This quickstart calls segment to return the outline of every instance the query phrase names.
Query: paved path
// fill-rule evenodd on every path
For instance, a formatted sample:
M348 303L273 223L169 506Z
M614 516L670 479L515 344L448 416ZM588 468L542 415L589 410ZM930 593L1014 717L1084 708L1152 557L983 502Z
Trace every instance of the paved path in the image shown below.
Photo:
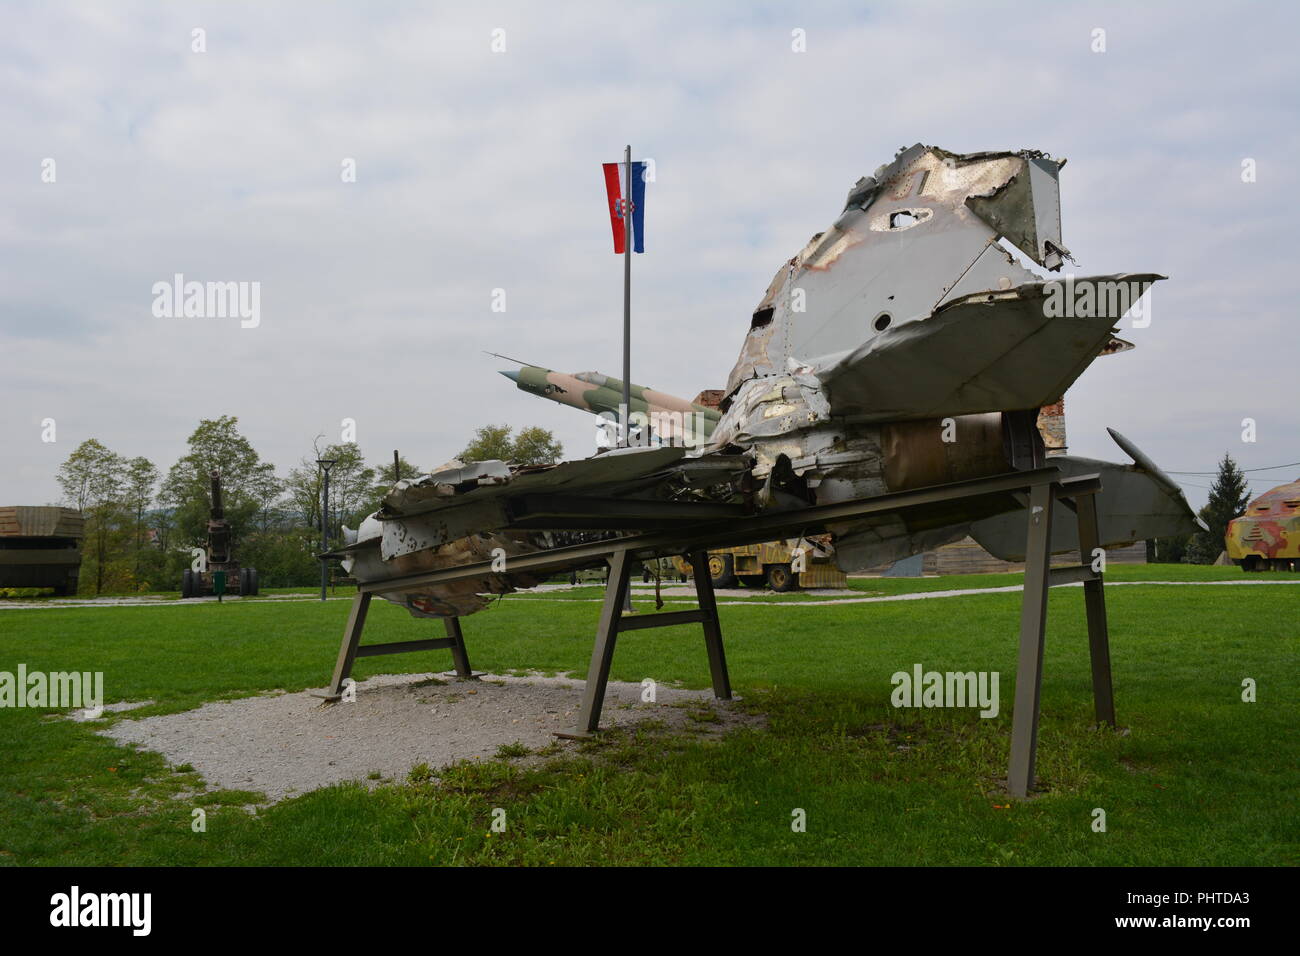
M834 605L906 601L974 595L1019 592L1023 590L1023 584L999 587L927 591L893 595L844 598L831 598L820 600L728 600L720 603L720 607L739 606L819 607ZM1105 588L1128 586L1251 586L1300 585L1300 579L1271 581L1239 580L1178 582L1174 581L1106 581ZM674 600L664 600L664 605L673 604L695 605L696 601ZM588 602L601 603L603 598L571 599L576 603ZM1081 581L1056 587L1082 587ZM633 595L637 599L647 599L648 594ZM726 596L728 592L718 591L719 596Z
M179 600L150 596L135 597L111 597L99 598L24 600L18 599L0 600L0 610L30 609L140 607L170 607L193 606L217 602L217 597L207 597ZM290 594L248 598L229 596L224 599L227 603L289 603L321 600L318 595L298 595ZM352 601L352 595L328 597L330 601Z
M1023 584L998 587L926 591L883 596L843 597L806 600L724 600L722 606L816 607L849 604L893 602L1018 592L1023 590ZM215 601L213 597L182 600L171 600L154 597L134 598L62 599L38 601L0 600L0 610L53 608L168 607L194 606ZM1300 585L1300 578L1293 580L1153 581L1106 581L1106 589L1128 586L1192 587L1203 586L1275 586ZM255 598L226 598L229 602L284 603L319 601L319 597L312 595L280 595ZM570 585L546 585L518 593L513 600L546 600L539 594L570 589ZM750 593L741 589L717 590L717 595L723 598ZM572 603L602 603L604 597L568 599ZM632 595L637 603L649 600L651 594L640 589ZM672 595L693 594L693 587L673 586ZM694 600L665 599L664 604L696 605ZM352 595L329 597L329 601L351 601ZM1081 581L1057 587L1082 587ZM834 595L849 593L842 590L834 590Z

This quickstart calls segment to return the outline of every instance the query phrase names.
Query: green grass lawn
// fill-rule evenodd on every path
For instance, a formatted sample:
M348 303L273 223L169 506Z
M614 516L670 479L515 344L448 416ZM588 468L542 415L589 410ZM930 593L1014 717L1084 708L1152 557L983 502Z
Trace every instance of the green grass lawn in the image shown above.
M379 787L340 785L248 812L255 795L220 791L174 799L203 787L197 774L148 752L121 747L49 711L0 708L0 865L224 864L1138 864L1241 865L1298 863L1300 587L1172 587L1150 584L1107 591L1120 733L1094 729L1081 590L1057 588L1051 595L1039 746L1040 796L1012 806L999 790L1008 752L1020 595L980 594L931 600L799 608L735 605L721 610L733 683L744 708L766 716L766 725L707 741L649 732L611 735L531 768L506 760L458 765L440 776ZM102 670L108 701L152 699L155 704L116 719L189 709L203 701L322 686L330 674L348 607L347 602L231 603L0 611L0 670ZM598 588L548 598L511 597L464 621L471 659L478 670L585 673L599 606L572 598ZM614 658L613 679L709 686L699 628L684 626L625 633ZM928 670L1000 671L1001 714L983 721L970 709L893 709L890 676L919 662ZM377 600L366 633L367 643L442 635L441 628ZM933 579L854 579L855 590L887 593L1016 584L1018 574ZM1242 579L1237 568L1113 567L1116 580ZM446 669L446 651L360 660L355 676ZM507 808L508 832L488 834L492 808ZM191 809L202 804L208 813L207 833L191 832ZM1258 682L1258 703L1240 701L1244 678ZM1107 811L1107 833L1092 832L1093 809ZM791 812L807 813L807 832L791 832Z

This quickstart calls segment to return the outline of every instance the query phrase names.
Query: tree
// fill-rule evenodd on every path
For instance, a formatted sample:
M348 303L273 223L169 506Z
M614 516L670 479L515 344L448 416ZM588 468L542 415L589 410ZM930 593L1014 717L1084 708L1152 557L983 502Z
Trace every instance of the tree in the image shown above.
M249 489L252 497L257 502L260 521L260 530L265 533L270 529L271 523L277 512L277 505L281 495L286 489L286 483L275 476L272 466L268 463L252 477Z
M118 456L97 440L92 438L84 441L73 451L61 466L56 477L63 493L63 499L70 506L84 513L95 492L96 484Z
M145 457L135 457L125 464L125 494L126 502L134 517L133 544L135 555L135 572L139 574L139 553L143 545L144 514L153 500L155 486L160 476L158 469Z
M386 460L374 466L375 481L366 497L360 504L356 512L359 516L363 517L376 511L382 506L382 500L399 480L411 480L427 472L423 469L400 456L395 470L392 459Z
M206 524L210 507L210 471L220 471L226 518L236 540L250 526L264 499L263 492L275 479L273 465L262 461L247 439L238 432L238 419L233 416L222 416L214 420L202 420L188 440L189 452L172 466L159 494L163 501L175 507L174 525L183 542L201 544L206 538Z
M511 427L507 425L484 425L476 430L474 439L457 455L458 459L465 463L493 460L505 461L510 459L513 449L511 438Z
M242 566L257 567L262 587L288 587L310 585L320 580L320 563L315 556L319 549L319 530L301 527L287 527L251 535L241 547L240 558Z
M317 460L330 458L335 462L330 471L330 500L329 504L331 540L337 540L339 523L354 524L373 508L369 507L374 499L375 469L366 465L359 448L354 442L321 446L322 436L317 436L313 445L313 457L300 459L299 467L292 469L284 484L294 511L301 516L306 527L316 529L320 528L320 509L323 490L323 475Z
M66 500L74 504L86 519L85 537L94 545L95 581L95 594L101 593L104 587L105 569L109 557L110 539L118 529L123 512L124 494L127 483L127 466L125 460L95 439L87 439L73 451L60 468L57 478Z
M411 463L399 455L395 472L393 461L389 460L375 467L376 479L383 488L385 492L400 479L409 479L424 473L418 466Z
M1191 534L1182 536L1166 537L1154 539L1154 552L1149 559L1152 563L1167 563L1174 564L1183 563L1187 553L1188 545L1192 538Z
M520 465L550 464L560 460L563 454L563 448L550 431L537 426L524 428L512 439L512 428L508 425L485 425L476 430L475 437L457 457L465 463L492 460L511 461Z
M1244 514L1250 499L1248 481L1233 459L1226 452L1218 467L1218 473L1212 485L1207 503L1198 513L1209 529L1195 532L1187 549L1187 562L1199 564L1212 564L1224 549L1227 526L1231 520Z
M511 458L519 464L529 465L542 464L550 464L560 461L563 456L563 445L556 440L551 432L536 425L521 430L515 437Z

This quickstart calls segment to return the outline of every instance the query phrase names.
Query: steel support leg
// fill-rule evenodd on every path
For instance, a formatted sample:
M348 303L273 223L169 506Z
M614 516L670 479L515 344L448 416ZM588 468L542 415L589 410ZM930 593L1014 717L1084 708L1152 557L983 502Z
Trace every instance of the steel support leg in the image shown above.
M341 699L344 681L351 675L372 595L368 593L358 593L353 600L331 683L323 696L327 700L337 701Z
M622 612L630 580L630 564L626 551L618 551L613 556L595 643L584 690L582 704L575 736L594 733L598 728Z
M1031 489L1018 661L1008 781L1008 788L1012 796L1025 799L1034 782L1035 763L1050 564L1050 542L1054 487L1049 484L1040 484Z
M705 617L702 623L715 697L719 699L730 700L732 695L717 609L716 599L709 570L707 552L696 552L689 557L696 588L697 602Z
M1084 593L1096 718L1099 724L1115 727L1115 716L1107 618L1102 580L1100 576L1095 580L1084 581ZM1095 495L1081 495L1076 500L1081 564L1090 565L1094 559L1094 550L1099 547L1099 531Z
M453 658L456 675L464 680L476 677L470 665L464 640L463 631L458 617L451 617L444 620L445 628L448 639L452 642L449 648Z

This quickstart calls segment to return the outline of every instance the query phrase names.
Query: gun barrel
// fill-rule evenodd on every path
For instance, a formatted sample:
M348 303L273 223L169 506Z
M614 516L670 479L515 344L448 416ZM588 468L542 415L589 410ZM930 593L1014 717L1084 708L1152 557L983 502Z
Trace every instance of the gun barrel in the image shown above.
M222 497L220 472L214 469L210 472L211 484L211 519L218 520L224 518L224 511Z

